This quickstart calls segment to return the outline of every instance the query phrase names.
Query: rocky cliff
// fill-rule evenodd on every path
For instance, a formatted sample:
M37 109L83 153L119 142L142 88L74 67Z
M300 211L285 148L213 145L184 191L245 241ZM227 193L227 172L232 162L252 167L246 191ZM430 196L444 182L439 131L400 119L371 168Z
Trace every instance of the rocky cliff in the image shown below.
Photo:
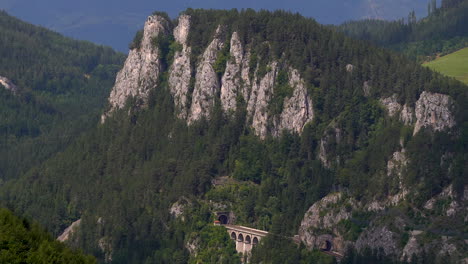
M222 78L221 95L221 103L225 112L234 111L236 110L237 96L241 96L245 99L249 99L249 94L251 82L249 76L249 64L250 56L249 52L244 51L244 48L241 43L237 32L233 32L230 44L230 56L231 58L227 63L225 72Z
M167 34L169 29L169 22L161 16L154 15L149 17L146 21L142 35L136 47L129 51L129 54L122 69L117 75L115 84L108 99L110 108L101 118L102 122L117 109L123 108L127 100L131 97L135 98L139 104L144 104L148 98L151 89L156 85L162 69L160 54L160 50L154 46L154 39L161 34Z
M192 19L187 15L181 15L178 19L178 24L171 33L169 22L159 15L152 15L146 21L139 47L130 50L128 57L122 70L118 73L114 87L109 97L110 108L102 117L102 122L117 109L122 108L130 97L136 99L139 105L144 105L148 98L151 90L159 89L159 78L164 70L161 61L161 50L153 43L154 39L162 34L172 35L175 41L183 47L175 52L172 64L168 66L168 86L173 98L177 116L191 124L203 118L209 119L216 101L219 100L222 108L227 116L236 111L239 98L246 102L247 108L248 121L257 135L264 139L267 135L279 136L284 131L301 133L305 125L314 119L313 102L305 82L298 71L286 64L280 66L278 62L272 61L268 64L266 73L261 76L258 72L260 65L253 69L250 64L250 54L248 45L243 45L237 32L234 32L227 37L224 25L218 25L208 46L204 48L202 54L193 61L192 50L188 41ZM283 99L283 107L280 113L271 113L268 106L275 93L275 87L277 83L277 75L280 70L286 71L288 76L288 84L293 90L292 95ZM229 48L228 60L224 63L225 69L221 76L215 69L215 65L220 56L226 56L222 52L227 44Z
M410 261L414 256L424 252L434 252L433 256L441 261L445 259L451 261L462 260L466 245L461 235L445 234L443 230L420 230L414 229L414 223L396 206L406 202L404 196L397 201L394 196L380 201L375 200L369 201L357 201L343 193L332 193L312 205L305 215L299 228L299 239L309 248L324 249L345 255L348 248L353 247L359 252L369 249L376 251L381 250L385 255L404 260ZM455 216L466 215L467 211L466 207L468 188L464 191L465 195L459 199L455 198L451 185L442 191L443 192L427 201L423 208L413 210L425 218L440 220L442 215L447 222ZM444 208L439 208L444 203L448 205ZM435 204L440 204L437 210Z
M187 105L189 89L191 77L191 67L190 60L191 48L188 46L187 41L190 28L190 17L186 15L182 15L179 19L179 24L174 30L174 39L182 45L182 50L175 53L173 64L171 66L169 72L169 85L171 93L173 94L175 106L178 112L178 116L183 119L187 117Z
M417 100L414 108L406 104L402 105L397 101L397 95L395 94L390 97L381 99L380 101L385 108L390 116L397 116L405 125L414 125L414 129L413 134L415 134L423 128L427 128L436 131L442 131L451 128L455 126L455 119L452 112L454 105L452 98L450 96L442 94L428 92L424 91L420 95L419 99Z
M194 90L192 96L192 100L188 122L189 124L203 117L208 117L214 105L220 85L217 74L214 69L213 66L219 54L218 54L225 45L222 39L222 35L223 27L218 26L211 42L204 52L197 66Z
M18 93L19 90L17 86L11 81L8 78L0 76L0 85L1 85L6 89L10 91L14 94Z

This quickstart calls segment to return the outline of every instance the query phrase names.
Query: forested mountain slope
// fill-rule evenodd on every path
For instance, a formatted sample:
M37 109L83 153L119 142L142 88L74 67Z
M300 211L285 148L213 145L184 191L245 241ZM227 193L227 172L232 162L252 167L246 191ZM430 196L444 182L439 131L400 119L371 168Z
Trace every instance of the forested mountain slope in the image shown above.
M338 30L343 32L349 36L358 39L366 40L378 45L401 52L408 57L424 61L429 60L437 55L441 55L447 54L468 46L468 0L443 0L439 9L433 5L430 7L431 13L426 17L419 20L411 12L407 20L403 19L394 21L370 20L353 21L345 23L337 27Z
M95 45L87 42L72 40L46 29L23 22L0 11L0 78L5 81L0 83L0 182L15 177L44 160L57 151L62 150L81 132L94 125L97 115L104 105L103 101L112 85L117 71L124 58L122 54L116 53L112 49ZM14 91L6 89L5 85L16 87Z
M317 252L323 242L328 241L333 251L348 255L346 264L385 261L396 263L411 259L417 263L438 263L461 260L465 255L467 183L467 87L460 82L446 78L399 55L352 39L302 16L285 12L189 10L173 22L165 14L156 12L146 20L144 29L136 34L125 64L118 74L99 125L75 141L67 149L0 188L0 200L17 212L33 217L58 236L72 222L81 219L79 227L68 242L108 263L239 263L239 258L227 233L220 227L212 226L215 211L231 211L236 217L236 223L269 231L275 235L264 239L251 255L252 263L332 263L333 259ZM297 234L302 246L297 246L288 238ZM228 176L226 183L214 184L221 176Z
M64 263L75 264L96 263L96 259L91 256L86 256L78 252L74 252L61 243L56 241L36 224L17 217L7 210L2 208L0 210L0 246L1 244L0 259L0 263Z

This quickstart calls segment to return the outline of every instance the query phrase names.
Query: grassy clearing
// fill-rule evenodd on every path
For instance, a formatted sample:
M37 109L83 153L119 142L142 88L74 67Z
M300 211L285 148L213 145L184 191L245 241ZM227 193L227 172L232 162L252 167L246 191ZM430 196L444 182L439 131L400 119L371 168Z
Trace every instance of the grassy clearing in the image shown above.
M448 76L453 77L467 84L468 84L468 47L458 51L436 59L437 60L422 64L436 71Z

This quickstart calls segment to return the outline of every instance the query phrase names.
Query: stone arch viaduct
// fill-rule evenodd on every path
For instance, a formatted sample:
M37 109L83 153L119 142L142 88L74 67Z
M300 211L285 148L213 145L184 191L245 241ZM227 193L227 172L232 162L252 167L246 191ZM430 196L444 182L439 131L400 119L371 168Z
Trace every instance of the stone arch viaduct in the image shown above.
M235 241L236 245L236 251L245 255L251 251L253 247L259 243L262 238L268 235L268 232L266 231L233 224L235 221L235 216L230 212L216 212L216 216L218 220L217 224L225 227L231 239Z
M266 231L260 230L242 226L225 224L225 226L232 240L235 240L236 244L236 251L239 253L245 254L251 251L253 247L259 243L261 239L269 233Z

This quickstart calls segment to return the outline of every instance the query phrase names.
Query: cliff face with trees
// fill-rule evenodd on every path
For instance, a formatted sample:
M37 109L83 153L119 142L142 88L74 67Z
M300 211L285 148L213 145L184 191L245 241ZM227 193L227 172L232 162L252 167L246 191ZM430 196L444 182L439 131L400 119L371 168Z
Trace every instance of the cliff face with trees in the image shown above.
M158 11L148 18L142 31L137 33L124 66L118 74L100 123L75 140L67 149L0 187L1 202L25 215L32 216L58 236L72 222L81 219L80 226L67 242L95 255L103 262L132 263L239 262L239 257L235 253L227 235L211 226L214 211L232 211L238 223L270 231L282 239L268 238L253 252L251 262L292 263L321 261L333 263L333 259L319 254L317 250L324 239L333 243L334 250L348 255L351 262L367 257L367 261L387 259L394 262L409 260L413 253L419 257L437 262L446 255L460 260L467 248L463 242L467 153L466 88L462 83L443 77L399 55L350 38L296 14L250 10L214 11L188 9L175 21ZM297 247L287 238L299 233L302 245ZM384 234L390 247L374 242ZM230 176L223 184L214 184L220 176ZM417 251L410 243L421 245Z

